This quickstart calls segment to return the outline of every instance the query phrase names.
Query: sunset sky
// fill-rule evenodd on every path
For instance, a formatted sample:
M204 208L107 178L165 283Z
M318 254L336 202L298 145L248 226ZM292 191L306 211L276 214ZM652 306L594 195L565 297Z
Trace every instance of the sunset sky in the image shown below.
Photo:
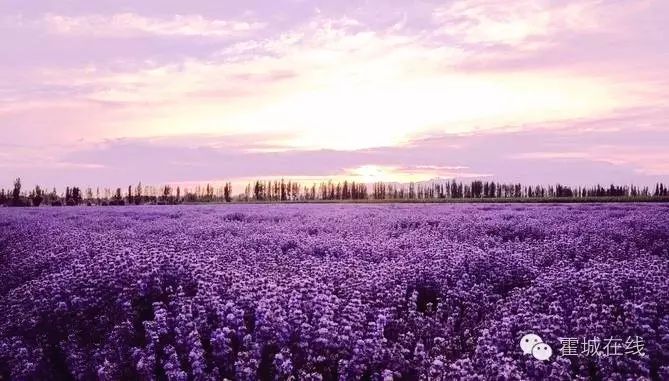
M25 184L62 187L73 183L82 186L211 182L231 180L240 185L249 179L283 177L308 181L346 177L366 181L418 181L436 178L478 178L535 183L561 182L566 184L627 183L648 184L669 179L669 0L607 1L474 0L470 1L345 1L95 0L0 0L0 186L7 187L20 175Z

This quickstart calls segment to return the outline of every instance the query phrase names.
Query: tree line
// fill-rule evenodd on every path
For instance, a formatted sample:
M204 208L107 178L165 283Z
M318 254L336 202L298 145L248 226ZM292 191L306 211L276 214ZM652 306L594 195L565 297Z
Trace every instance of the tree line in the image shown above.
M285 180L255 181L246 185L242 193L234 195L230 181L218 186L208 184L187 188L179 186L165 185L157 187L139 184L122 188L87 188L83 190L76 186L67 186L62 194L54 188L48 192L38 185L26 192L22 188L21 180L17 177L11 190L0 189L0 206L37 206L44 205L57 206L96 205L170 205L188 203L264 202L349 201L377 200L400 201L477 200L482 199L495 200L573 199L592 200L610 198L637 199L669 198L669 189L664 183L657 183L655 187L628 185L591 186L539 185L528 185L476 180L465 182L455 180L439 182L401 184L380 182L369 184L347 180L335 182L329 181L306 185L296 181Z
M218 187L207 184L203 186L197 186L192 189L169 185L164 185L159 187L144 185L140 182L135 186L130 185L126 188L94 188L89 187L84 190L77 186L66 187L63 193L58 193L55 187L49 192L38 185L33 189L27 192L23 192L20 178L16 178L12 190L0 189L0 206L32 206L49 205L54 206L99 205L103 206L114 205L140 205L144 204L165 205L204 202L233 202L232 184L228 182Z

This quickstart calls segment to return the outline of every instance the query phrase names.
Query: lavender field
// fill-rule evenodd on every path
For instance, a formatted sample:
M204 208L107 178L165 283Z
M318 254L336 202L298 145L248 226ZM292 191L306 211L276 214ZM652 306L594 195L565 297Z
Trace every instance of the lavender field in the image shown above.
M0 380L301 380L600 379L669 379L669 205L410 205L266 205L0 209ZM615 354L583 353L579 343L575 356L559 352L562 338L595 338L642 338L642 351ZM522 353L518 343L527 332L537 334L554 349L552 357L544 362Z

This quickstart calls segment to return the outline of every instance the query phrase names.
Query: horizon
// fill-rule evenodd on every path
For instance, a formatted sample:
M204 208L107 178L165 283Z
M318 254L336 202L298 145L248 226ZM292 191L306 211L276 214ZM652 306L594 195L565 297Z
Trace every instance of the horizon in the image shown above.
M457 178L435 178L423 181L410 182L384 181L368 182L363 179L349 178L331 178L304 180L280 178L251 179L244 183L236 183L223 180L205 182L152 184L140 182L134 184L106 186L82 186L75 184L70 184L62 188L38 185L27 187L19 177L10 188L0 187L0 207L3 201L8 201L18 180L20 187L19 196L31 202L36 193L39 197L38 206L44 198L69 198L68 194L76 189L83 200L113 200L115 194L129 202L134 197L169 198L177 202L190 196L204 197L209 191L217 199L222 199L225 193L225 202L254 200L277 201L333 200L392 200L397 198L407 200L472 199L486 198L499 199L527 199L538 198L558 199L562 198L583 199L618 197L631 200L653 197L666 201L668 186L659 181L653 184L564 184L559 182L546 184L505 182L500 180L480 178ZM356 185L364 187L366 193L359 196L352 196L350 192ZM289 196L292 191L294 196L284 199L273 199L280 196L284 187ZM374 195L377 185L383 185L383 195ZM456 184L462 193L450 194ZM326 193L333 192L331 196L320 196L324 188ZM254 189L259 183L261 188L257 196ZM516 186L520 193L514 196L507 193L513 193ZM310 191L319 194L309 196ZM290 184L296 187L293 191ZM342 186L344 193L340 193ZM349 194L345 195L348 188Z
M437 178L535 184L652 186L669 176L669 82L669 65L665 37L669 31L669 3L656 0L628 2L521 0L517 1L369 2L362 5L348 2L255 1L229 5L213 1L90 2L75 0L62 5L42 0L26 3L10 0L0 4L0 40L7 58L0 63L0 187L7 189L18 176L26 187L115 187L122 185L232 182L236 193L254 179L306 179L304 183L358 179L364 182L425 182Z

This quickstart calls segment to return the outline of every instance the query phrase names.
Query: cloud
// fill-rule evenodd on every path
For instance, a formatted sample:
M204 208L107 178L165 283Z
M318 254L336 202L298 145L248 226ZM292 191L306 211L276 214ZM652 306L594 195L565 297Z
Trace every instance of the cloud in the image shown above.
M561 34L569 34L600 31L604 28L600 19L602 4L601 0L587 0L575 2L567 1L550 2L542 0L491 1L487 0L459 0L449 4L435 8L432 15L438 26L434 33L452 37L454 43L484 46L502 45L523 51L536 50L553 44L555 37Z
M177 15L167 18L146 17L133 13L119 13L110 15L100 15L70 16L54 14L48 14L43 17L43 21L50 32L60 34L93 37L107 36L114 37L134 37L140 35L178 36L203 37L226 37L247 34L262 28L266 25L260 22L230 20L210 19L200 15Z
M398 144L426 133L439 132L459 132L559 119L585 117L609 112L617 106L634 102L629 92L613 88L605 81L573 75L569 77L549 78L541 73L463 75L455 66L463 59L464 52L457 48L433 46L420 35L409 35L393 30L372 30L361 22L347 17L334 19L319 16L286 32L270 37L230 44L208 59L186 59L167 64L146 63L119 70L96 66L67 70L42 71L39 82L54 88L69 86L88 91L77 94L83 109L90 101L123 105L114 121L99 121L112 129L97 137L127 136L132 137L194 133L227 134L242 131L249 133L293 132L293 147L310 148L352 149Z
M442 134L414 139L405 145L350 150L296 149L283 144L290 137L282 135L267 136L254 134L219 136L213 135L119 139L61 147L34 149L23 147L7 147L5 151L17 153L8 157L34 157L30 165L14 166L10 160L3 181L9 183L13 177L20 176L28 182L63 185L69 182L93 185L113 186L141 181L156 184L231 180L238 184L257 178L272 178L283 177L311 182L326 178L353 178L365 181L422 181L434 178L481 178L528 183L600 184L617 183L651 184L669 175L669 156L663 143L669 139L669 132L663 127L668 120L667 115L662 120L652 109L600 120L577 120L517 130L476 132L461 134ZM654 126L643 121L651 116L658 123Z
M462 47L467 53L467 57L461 62L460 69L468 71L512 71L545 70L564 68L594 76L606 75L612 80L622 80L631 73L638 76L650 71L656 79L657 71L666 60L657 52L664 39L666 19L669 3L656 0L632 2L592 0L574 1L558 1L526 0L504 1L475 0L471 1L457 1L435 8L431 14L435 27L431 34L432 39ZM637 67L638 71L630 71L630 67Z

